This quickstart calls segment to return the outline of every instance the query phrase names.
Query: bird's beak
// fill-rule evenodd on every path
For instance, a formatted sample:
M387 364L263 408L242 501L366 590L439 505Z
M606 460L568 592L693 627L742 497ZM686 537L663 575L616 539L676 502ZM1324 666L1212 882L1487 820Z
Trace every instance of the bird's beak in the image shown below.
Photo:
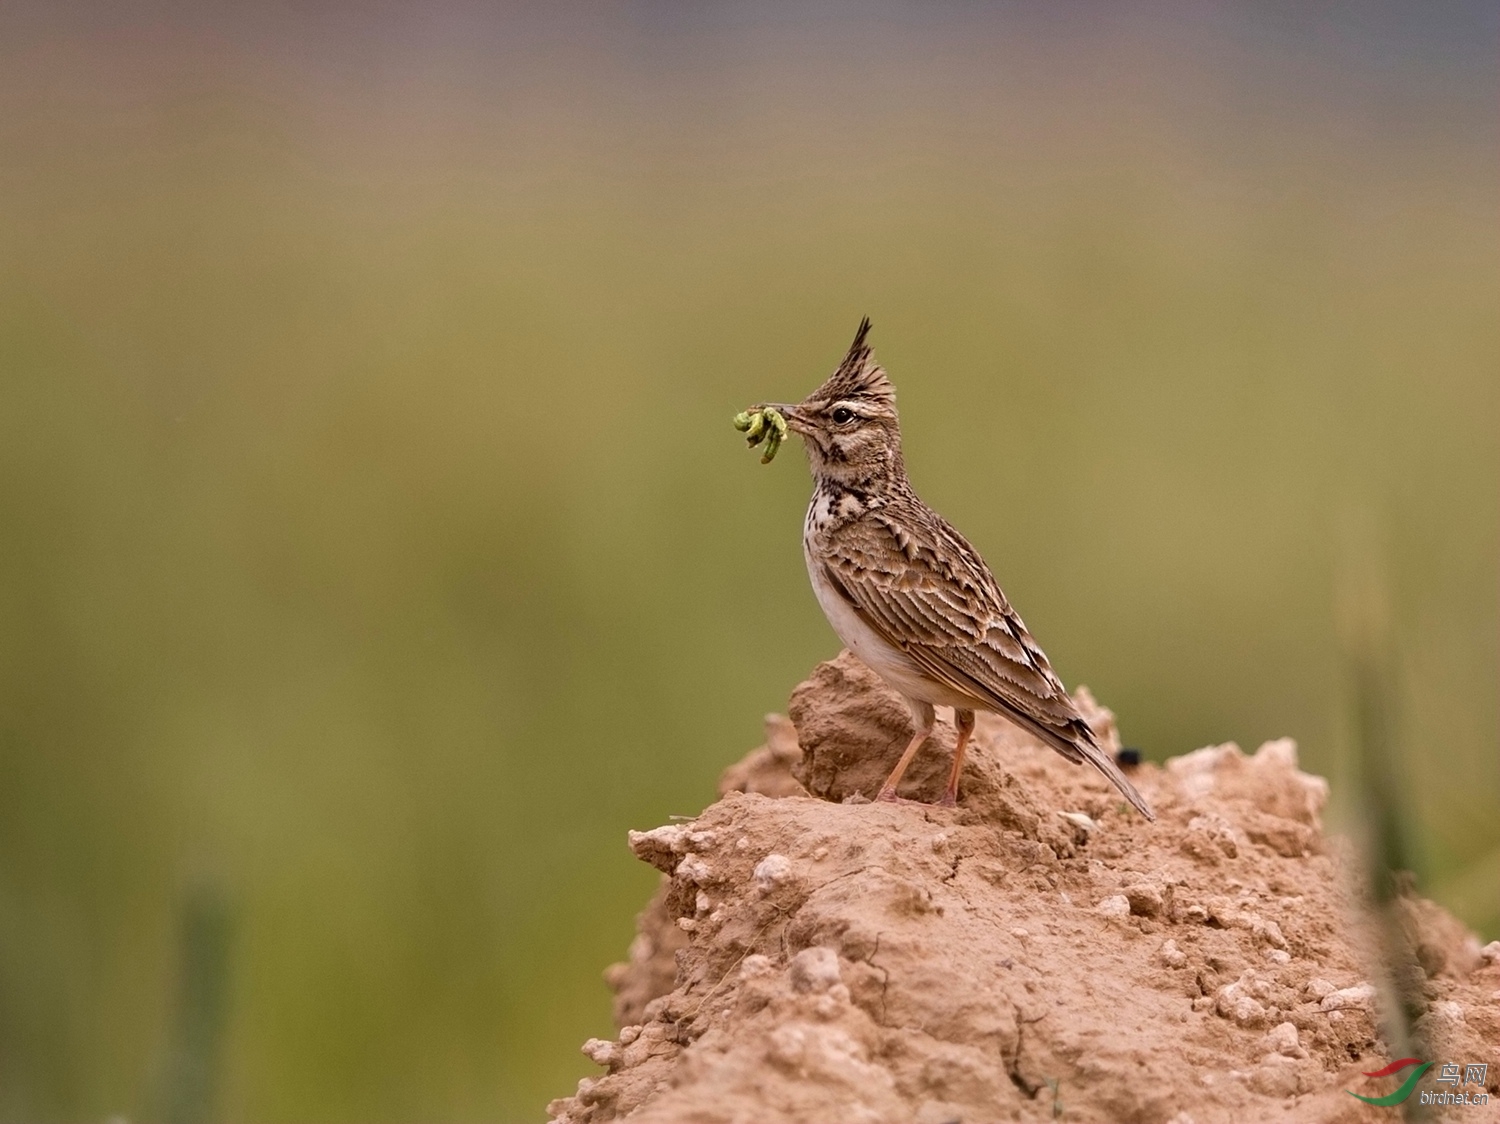
M800 434L806 434L808 430L806 421L796 405L777 403L762 403L753 408L757 410L771 408L780 413L786 421L789 429Z

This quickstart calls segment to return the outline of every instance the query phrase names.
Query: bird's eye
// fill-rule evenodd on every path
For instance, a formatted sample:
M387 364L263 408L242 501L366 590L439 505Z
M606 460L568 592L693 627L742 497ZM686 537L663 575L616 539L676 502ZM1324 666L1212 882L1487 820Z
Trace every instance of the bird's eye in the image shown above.
M855 416L852 410L845 407L838 407L832 411L831 416L832 420L838 424L845 424L851 421Z

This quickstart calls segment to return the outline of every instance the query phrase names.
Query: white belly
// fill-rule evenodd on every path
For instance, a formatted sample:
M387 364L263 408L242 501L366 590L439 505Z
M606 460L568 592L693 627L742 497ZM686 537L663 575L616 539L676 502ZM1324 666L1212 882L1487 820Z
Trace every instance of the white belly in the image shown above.
M829 622L843 644L907 699L937 705L972 708L980 704L926 677L907 656L864 622L838 591L828 582L821 567L805 548L804 553L814 593Z

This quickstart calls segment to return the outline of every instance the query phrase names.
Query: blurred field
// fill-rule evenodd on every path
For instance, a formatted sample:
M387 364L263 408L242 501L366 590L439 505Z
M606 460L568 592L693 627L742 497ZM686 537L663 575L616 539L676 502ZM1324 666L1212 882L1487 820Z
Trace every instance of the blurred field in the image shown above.
M1098 9L1070 21L1041 6L764 14L637 4L538 20L465 8L346 10L12 11L0 45L0 1003L0 1120L531 1120L590 1069L576 1044L610 1026L600 969L622 953L654 877L624 850L624 832L701 808L720 769L758 741L760 720L835 643L806 586L797 538L809 482L794 450L762 469L727 423L750 400L804 394L835 364L862 313L899 390L914 483L982 549L1068 683L1087 682L1154 759L1221 740L1296 736L1310 770L1347 775L1353 700L1336 624L1336 586L1352 555L1384 576L1397 658L1399 744L1422 888L1500 938L1500 750L1497 746L1500 339L1493 11L1483 5Z

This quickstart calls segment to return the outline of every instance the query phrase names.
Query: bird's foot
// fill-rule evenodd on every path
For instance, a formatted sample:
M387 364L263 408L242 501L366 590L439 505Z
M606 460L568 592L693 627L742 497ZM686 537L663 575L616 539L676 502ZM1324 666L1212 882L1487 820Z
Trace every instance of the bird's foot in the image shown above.
M939 801L932 802L898 796L894 789L882 788L876 797L875 802L922 807L956 807L957 803L956 793L946 793Z

